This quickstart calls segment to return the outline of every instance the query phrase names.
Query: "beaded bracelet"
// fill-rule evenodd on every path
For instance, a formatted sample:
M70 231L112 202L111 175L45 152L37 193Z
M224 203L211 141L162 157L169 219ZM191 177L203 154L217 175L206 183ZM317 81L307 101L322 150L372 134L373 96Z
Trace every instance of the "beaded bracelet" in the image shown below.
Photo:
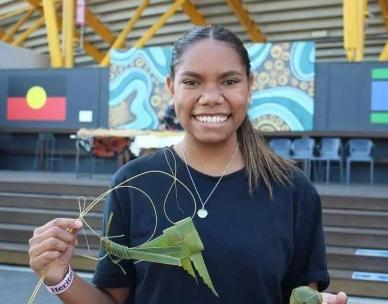
M53 286L49 286L45 284L44 284L46 288L50 293L54 294L58 294L62 293L68 289L71 285L73 281L75 275L69 264L69 268L67 273L61 282Z

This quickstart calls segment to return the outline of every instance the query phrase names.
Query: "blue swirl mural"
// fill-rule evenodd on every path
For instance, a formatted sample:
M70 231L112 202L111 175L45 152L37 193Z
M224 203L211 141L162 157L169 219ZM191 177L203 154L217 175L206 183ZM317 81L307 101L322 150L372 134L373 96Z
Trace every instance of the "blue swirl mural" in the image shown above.
M251 61L251 68L255 78L252 100L248 114L255 128L267 131L304 131L313 129L314 99L314 79L315 45L311 42L297 42L293 43L275 43L262 44L254 43L246 45ZM132 50L124 51L111 51L109 122L110 128L155 129L159 128L168 104L169 96L165 87L165 78L168 73L171 47L152 47Z
M167 106L169 97L165 88L165 80L168 70L171 48L169 47L151 47L153 48L131 49L125 52L119 51L111 51L110 85L109 114L109 128L115 128L142 129L158 129Z
M292 46L291 51L291 57L290 64L293 75L297 78L302 81L307 81L313 79L314 75L315 50L314 43L299 42L301 43L296 43Z

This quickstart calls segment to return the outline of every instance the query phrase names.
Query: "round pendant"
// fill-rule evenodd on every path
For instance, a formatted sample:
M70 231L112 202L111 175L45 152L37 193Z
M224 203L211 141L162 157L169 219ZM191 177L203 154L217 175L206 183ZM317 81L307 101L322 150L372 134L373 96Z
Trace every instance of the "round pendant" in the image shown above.
M198 217L201 218L206 218L208 215L208 211L206 209L202 208L198 210L197 213Z

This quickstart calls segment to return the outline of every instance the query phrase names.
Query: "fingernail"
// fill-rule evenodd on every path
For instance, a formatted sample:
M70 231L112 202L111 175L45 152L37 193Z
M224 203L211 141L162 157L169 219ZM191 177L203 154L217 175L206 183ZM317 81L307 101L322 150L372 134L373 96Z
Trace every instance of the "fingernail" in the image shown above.
M76 219L73 223L74 227L77 228L81 228L82 226L82 221L78 219Z

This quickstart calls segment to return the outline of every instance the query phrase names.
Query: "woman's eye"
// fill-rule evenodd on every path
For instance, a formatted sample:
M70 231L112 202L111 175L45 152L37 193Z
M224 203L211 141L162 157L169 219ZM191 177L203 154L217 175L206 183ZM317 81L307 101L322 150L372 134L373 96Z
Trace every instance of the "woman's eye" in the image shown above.
M230 80L225 80L224 83L226 85L231 86L229 85L234 85L238 83L238 80L234 79L228 79Z
M184 80L183 83L188 86L195 86L199 83L197 81L193 80Z

